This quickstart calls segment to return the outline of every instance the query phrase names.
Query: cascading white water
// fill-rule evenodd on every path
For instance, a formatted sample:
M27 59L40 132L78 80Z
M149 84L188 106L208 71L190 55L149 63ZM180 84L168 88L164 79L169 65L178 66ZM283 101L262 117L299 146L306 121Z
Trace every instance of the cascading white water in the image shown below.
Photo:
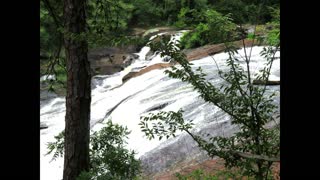
M154 63L161 62L162 58L155 56L149 60L145 60L146 54L151 50L145 47L138 54L140 58L131 65L122 71L113 75L103 76L97 76L93 78L96 83L96 87L92 91L91 116L91 131L97 131L104 125L99 122L109 119L116 123L127 126L131 133L128 140L128 148L132 149L138 152L137 157L143 158L143 162L153 162L148 154L157 152L167 147L180 145L181 149L177 154L190 152L189 148L186 150L182 147L185 146L182 136L172 139L167 140L163 139L161 141L155 140L150 141L145 138L138 125L140 120L140 116L145 115L149 112L156 112L160 109L164 111L176 111L181 108L185 111L184 118L187 120L192 120L196 125L193 131L200 131L209 127L216 130L216 133L233 133L231 125L224 125L230 118L217 108L201 99L198 93L193 90L192 86L179 80L170 78L165 75L163 70L154 70L140 76L133 78L122 84L122 77L132 70L132 69L150 65ZM40 131L41 135L41 180L57 180L62 178L63 166L63 158L59 158L55 161L49 163L52 156L43 156L47 152L46 143L54 141L54 136L61 132L64 128L65 102L65 98L56 98L41 107L41 122L46 124L49 127ZM202 67L204 72L208 74L207 79L214 84L218 84L222 82L218 77L217 68L212 57L206 57L199 60L193 61L193 68ZM266 61L259 54L263 47L253 47L250 70L251 68L252 73L257 72L263 65ZM224 52L213 56L218 65L221 70L226 70L225 60L229 57ZM273 79L279 79L280 60L276 58L271 72ZM279 85L267 88L271 91L279 91ZM105 115L113 109L112 113L105 118ZM167 160L170 158L162 156L162 160ZM240 53L243 57L243 50L239 50ZM177 36L178 40L181 36L181 32ZM274 100L279 102L279 96Z

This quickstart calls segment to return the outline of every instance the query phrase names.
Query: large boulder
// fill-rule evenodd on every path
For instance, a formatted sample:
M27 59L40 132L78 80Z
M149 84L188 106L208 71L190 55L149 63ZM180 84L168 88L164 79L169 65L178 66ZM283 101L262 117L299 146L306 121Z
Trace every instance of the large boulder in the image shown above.
M40 130L43 129L47 129L49 127L45 124L40 122Z
M172 64L166 63L157 63L159 64L154 64L143 69L142 69L138 72L130 72L122 78L122 81L125 82L133 77L139 76L143 74L156 69L160 69L167 68L172 66Z
M123 59L124 57L123 66L126 67L130 65L134 62L134 60L139 58L139 56L135 54L129 54L129 55L125 57L124 55Z
M93 74L96 75L98 74L103 75L110 75L123 70L126 67L132 63L134 59L138 58L138 55L134 54L136 52L134 46L126 46L128 47L118 48L102 48L91 50L89 51L88 56Z

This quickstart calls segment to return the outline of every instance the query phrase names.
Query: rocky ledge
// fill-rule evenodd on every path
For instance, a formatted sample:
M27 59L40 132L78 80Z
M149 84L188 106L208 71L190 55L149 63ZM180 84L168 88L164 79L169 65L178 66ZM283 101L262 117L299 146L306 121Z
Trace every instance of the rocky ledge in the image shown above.
M91 68L94 74L107 75L113 74L122 70L132 62L133 60L138 58L138 56L133 54L137 52L136 46L126 46L128 47L118 48L113 48L109 47L96 49L92 50L88 53L88 57L90 62Z
M184 50L182 51L186 54L188 62L189 61L197 60L207 56L212 55L223 52L226 48L225 44L221 42L221 44L208 45L197 48ZM143 69L142 69L138 72L131 72L124 76L123 81L124 82L130 79L131 78L136 77L143 74L156 69L161 69L165 68L170 67L177 64L178 63L159 63L147 67ZM242 40L233 42L233 45L238 48L242 48L245 45L247 47L258 45L257 43L247 39L243 41Z

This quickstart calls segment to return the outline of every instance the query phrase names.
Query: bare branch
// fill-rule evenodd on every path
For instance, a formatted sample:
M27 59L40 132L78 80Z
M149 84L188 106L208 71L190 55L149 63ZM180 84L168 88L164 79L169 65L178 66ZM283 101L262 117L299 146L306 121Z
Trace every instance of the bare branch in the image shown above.
M262 155L251 154L249 153L244 153L239 151L235 151L229 150L231 151L227 151L229 152L242 157L244 158L255 159L268 161L273 162L280 162L280 157L270 157Z

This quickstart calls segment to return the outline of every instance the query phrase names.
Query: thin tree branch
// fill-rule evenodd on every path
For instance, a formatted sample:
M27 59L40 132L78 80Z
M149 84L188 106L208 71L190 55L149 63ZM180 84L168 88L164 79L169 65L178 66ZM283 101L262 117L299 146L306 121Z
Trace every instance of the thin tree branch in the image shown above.
M53 19L57 28L63 27L62 24L62 23L58 16L55 12L50 3L49 0L42 0L46 8L51 15L51 16Z
M238 155L244 158L255 159L268 161L273 162L280 162L280 157L272 157L261 155L252 154L248 153L244 153L239 151L235 151L229 150L230 151L226 151L232 153L236 155Z
M275 55L278 50L278 46L279 47L278 45L275 50L273 56L272 54L271 62L267 73L266 82L269 78L271 70ZM267 82L264 86L263 90L260 97L259 98L256 105L256 108L259 106L262 99L262 97L264 94L266 90L267 84Z
M271 157L263 155L255 155L257 154L246 153L238 151L223 149L222 149L218 151L225 152L230 153L234 155L237 155L244 158L251 159L255 159L267 161L272 162L280 162L280 158L278 157ZM191 133L191 132L185 129L183 130L185 131L197 142L200 147L204 148L204 144L202 143L208 143L202 139L198 138Z

